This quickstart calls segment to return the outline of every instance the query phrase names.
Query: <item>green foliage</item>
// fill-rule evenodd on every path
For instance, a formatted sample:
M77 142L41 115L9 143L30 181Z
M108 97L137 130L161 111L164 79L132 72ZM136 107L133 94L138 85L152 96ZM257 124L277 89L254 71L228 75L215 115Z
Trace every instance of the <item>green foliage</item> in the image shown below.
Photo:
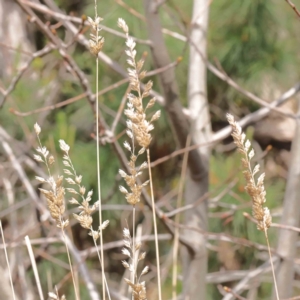
M288 30L287 28L293 28L295 21L291 10L285 2L254 0L239 1L235 0L228 2L218 0L212 2L210 12L209 35L209 57L211 61L218 60L227 74L243 87L261 96L266 86L271 83L283 92L293 84L297 77L298 69L296 66L299 59L296 52L298 42L294 37L294 30ZM211 102L225 109L235 104L239 111L253 111L259 107L239 94L225 83L217 79L213 74L209 73L208 80L208 88Z
M211 13L211 25L210 29L211 36L211 40L210 44L213 56L217 55L227 73L231 76L246 78L250 76L255 76L264 69L279 68L280 58L282 51L279 45L278 38L279 33L277 29L279 24L274 15L274 7L271 1L253 0L251 1L232 1L228 3L221 1L214 1ZM218 25L218 30L215 30Z

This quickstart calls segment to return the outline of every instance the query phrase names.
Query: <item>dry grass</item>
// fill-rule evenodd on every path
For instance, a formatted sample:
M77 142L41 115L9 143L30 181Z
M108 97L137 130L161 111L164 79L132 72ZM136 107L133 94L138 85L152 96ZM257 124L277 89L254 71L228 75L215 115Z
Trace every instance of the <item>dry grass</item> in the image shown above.
M253 216L257 222L257 226L258 230L265 231L269 228L272 222L272 218L269 209L263 206L266 201L266 194L264 186L264 178L266 174L262 173L255 182L255 176L259 171L259 167L258 163L252 170L251 160L254 156L254 151L251 147L251 142L248 140L246 140L246 136L239 125L234 119L232 115L227 114L227 119L233 130L232 136L237 147L239 151L243 156L242 160L242 164L244 169L243 173L245 177L246 183L245 191L251 196L252 202L252 208Z
M160 116L160 110L153 114L151 118L147 121L147 110L155 104L155 98L150 99L144 108L143 101L149 94L153 83L149 80L142 93L140 81L144 78L146 73L143 69L144 60L142 59L136 62L135 42L128 35L129 30L124 20L119 19L118 24L128 37L126 42L127 48L126 53L128 57L130 84L127 107L125 114L127 118L127 133L131 143L125 142L123 147L130 152L130 158L128 166L128 175L124 170L119 170L119 174L123 177L130 191L120 185L120 191L125 194L126 201L133 206L133 237L126 227L123 232L125 246L121 252L129 258L129 262L122 261L123 266L131 272L131 279L124 279L132 291L132 300L146 300L146 284L140 278L150 270L148 266L144 267L139 276L137 276L137 263L145 259L146 253L138 255L141 245L135 241L135 205L140 202L142 189L150 183L152 200L157 262L159 299L161 299L160 270L156 217L154 206L153 188L151 175L149 146L152 139L150 132L154 128L153 124ZM37 123L35 129L39 144L35 158L38 162L44 163L50 178L35 177L41 183L49 185L49 189L40 189L47 201L48 208L52 217L64 235L64 230L69 224L69 220L64 218L65 208L65 192L70 196L69 202L77 206L79 213L72 214L82 227L88 230L96 247L98 238L102 239L103 230L107 227L109 221L100 222L99 229L93 229L93 213L99 207L101 221L100 172L100 162L97 163L98 177L98 188L99 200L91 206L90 202L93 194L93 190L87 192L85 187L82 183L82 175L77 173L69 154L70 146L63 140L59 141L60 148L64 153L63 157L64 173L67 177L59 176L55 180L51 174L51 165L55 162L54 157L50 155L46 147L42 146L39 136L41 129ZM92 28L90 43L90 52L97 56L103 45L104 39L98 35L100 29L99 24L102 19L96 15L97 8L95 5L95 19L88 18ZM110 300L110 294L104 272L103 255L103 245L101 241L98 256L102 269L103 281ZM143 170L149 168L149 180L139 185L138 180ZM74 276L68 248L67 249L76 298L79 299L78 290L75 284ZM139 156L143 155L146 151L148 161L137 167L136 162ZM53 299L59 299L59 295L51 292L48 296ZM99 143L99 132L97 132L97 146ZM63 187L64 179L69 187ZM102 292L104 300L106 294ZM99 154L98 145L96 154Z
M124 19L118 19L118 25L124 32L126 36L126 51L130 84L127 90L127 107L124 112L127 119L127 135L130 141L125 141L123 145L128 152L129 161L127 170L119 170L120 176L124 179L126 186L119 186L120 191L125 195L126 200L132 207L132 235L128 228L123 228L124 247L121 252L129 259L121 262L124 267L131 274L130 279L125 278L133 300L147 300L146 283L141 278L148 273L150 267L144 266L138 276L138 264L145 260L146 252L140 253L142 245L136 241L136 206L141 200L142 190L150 184L155 241L158 299L162 300L161 283L160 257L152 177L150 163L150 145L153 137L150 132L155 128L153 124L160 116L159 109L149 117L148 110L155 105L155 98L148 100L153 83L149 81L141 89L141 83L147 72L143 69L144 59L137 60L136 42L129 36L129 29ZM40 139L41 129L39 125L35 124L34 128L39 145L34 156L35 160L45 165L48 173L48 178L37 176L36 178L44 187L39 189L46 199L48 209L53 221L60 230L64 240L70 268L76 300L80 299L78 283L76 283L65 231L69 224L69 219L65 215L66 209L65 198L67 197L69 203L77 207L78 213L73 214L74 219L84 228L93 239L97 252L102 274L102 282L103 300L107 297L111 299L109 288L105 274L103 248L103 230L109 225L109 220L102 221L101 182L100 178L99 119L98 96L96 96L96 116L97 182L98 201L91 204L93 190L88 191L82 183L83 176L77 173L70 156L70 146L63 140L58 141L63 154L64 176L59 175L55 178L52 174L51 169L56 160L42 144ZM267 231L271 225L272 219L269 209L265 206L266 196L264 185L264 172L256 179L259 169L259 164L252 167L251 162L254 156L254 151L238 123L234 119L232 115L227 114L227 119L233 129L232 136L239 151L243 156L242 161L246 183L245 189L252 199L252 212L257 224L257 229L264 232L268 246L271 264L272 260ZM104 44L104 39L100 34L100 24L102 20L97 14L97 4L95 0L95 18L87 17L92 31L89 42L90 51L96 58L96 95L98 95L98 83L99 79L98 66L98 55ZM177 275L177 261L179 242L179 227L175 232L175 243L173 255L174 262L173 285L173 300L177 297L176 293ZM58 291L48 293L49 298L53 300L66 300L65 295L59 296ZM178 199L179 207L184 187L184 178L185 170L183 170ZM99 209L99 228L93 228L94 218L93 213ZM143 172L148 169L149 180L140 183ZM273 263L272 266L274 282L279 300ZM137 159L142 159L144 163L137 165ZM183 164L187 165L187 153ZM175 220L179 223L179 214ZM100 246L96 244L99 238ZM189 139L187 145L191 144Z
M65 201L64 197L65 193L65 190L63 186L63 176L59 176L55 180L51 173L51 167L55 161L53 156L49 154L48 149L44 146L43 146L39 137L41 130L40 126L36 123L34 127L37 137L39 145L36 150L38 154L34 155L35 161L42 162L46 167L48 172L49 178L44 178L37 176L36 179L42 183L48 185L49 189L40 189L41 192L45 197L47 201L47 205L52 218L55 220L57 227L61 229L61 231L65 245L72 277L76 300L79 300L78 286L76 284L70 254L65 235L65 229L69 224L69 220L64 218L65 208ZM64 151L69 152L69 146L62 142L62 147Z
M101 191L100 158L99 135L99 74L99 62L98 55L102 48L104 43L104 38L101 36L99 34L101 30L100 23L102 19L98 16L97 7L97 0L95 0L94 5L94 21L91 17L87 17L91 26L92 31L90 35L89 46L91 53L96 56L96 141L97 163L97 185L99 204L99 223L102 224L102 210ZM106 300L106 295L104 285L106 285L107 291L110 300L110 295L107 284L105 276L104 265L103 240L103 236L104 235L100 234L100 254L98 250L98 255L101 266L102 278L102 294L103 300ZM94 237L94 242L96 246L96 241Z
M257 222L257 229L264 232L268 248L269 255L272 269L273 278L275 289L277 299L279 300L279 296L277 286L274 268L267 230L271 226L272 218L269 209L263 205L266 203L266 194L264 186L264 181L265 173L262 173L255 181L255 176L259 171L259 166L257 163L252 170L251 161L255 154L253 149L251 147L251 142L248 140L246 140L246 136L239 125L231 114L227 114L226 116L229 123L232 127L232 136L237 147L240 153L243 155L242 160L242 165L244 169L243 173L245 178L246 182L245 190L250 196L252 200L252 213L254 218Z
M133 296L134 300L146 300L145 283L140 283L136 273L136 253L137 247L135 241L135 205L140 201L142 188L146 186L150 183L155 239L157 267L157 275L158 297L161 300L160 258L159 253L155 207L153 192L153 188L150 164L150 155L149 148L152 138L150 133L154 128L153 124L160 116L160 110L153 114L151 118L147 119L147 110L155 104L155 98L150 99L145 107L143 103L144 99L149 96L153 84L152 81L148 81L142 93L140 81L146 76L146 71L143 70L144 60L141 59L136 62L136 52L135 48L136 44L133 39L129 37L129 29L126 23L123 19L118 19L118 26L123 30L127 37L126 44L127 48L126 53L129 66L128 72L130 80L130 88L132 92L127 95L128 100L125 114L127 117L127 134L131 143L125 142L123 147L130 152L129 171L128 175L123 169L118 172L124 179L130 191L120 185L120 191L125 194L126 201L133 206L133 224L132 253L132 266L127 268L132 269L132 279L126 281L133 291ZM138 178L148 166L149 180L141 184L138 183ZM146 150L148 159L142 163L140 167L136 168L136 162L139 156L143 155ZM124 232L125 241L131 238L128 230L126 237ZM147 267L143 270L142 275L146 273Z

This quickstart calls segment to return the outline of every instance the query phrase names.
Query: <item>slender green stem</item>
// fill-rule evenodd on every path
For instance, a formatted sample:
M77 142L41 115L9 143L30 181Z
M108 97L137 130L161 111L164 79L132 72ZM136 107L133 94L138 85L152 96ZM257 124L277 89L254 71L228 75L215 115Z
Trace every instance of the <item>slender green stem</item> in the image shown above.
M148 169L149 173L150 186L151 200L152 204L153 220L154 224L155 244L156 251L157 269L158 291L159 300L162 300L161 289L161 285L160 266L159 248L158 241L157 224L156 217L155 206L153 190L152 174L151 171L150 151L148 148L147 150Z

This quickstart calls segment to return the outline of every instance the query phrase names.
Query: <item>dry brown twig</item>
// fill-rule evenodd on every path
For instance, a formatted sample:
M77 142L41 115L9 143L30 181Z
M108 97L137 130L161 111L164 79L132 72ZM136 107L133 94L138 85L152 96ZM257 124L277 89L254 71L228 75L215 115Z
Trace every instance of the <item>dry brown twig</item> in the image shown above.
M85 20L81 17L72 16L51 10L50 8L45 5L29 1L24 0L20 0L22 3L33 8L34 9L42 13L53 17L59 20L65 21L69 21L80 25L83 23L89 26L90 24ZM126 39L126 35L118 31L106 26L102 25L102 29L107 32L116 36ZM136 42L140 44L151 45L151 42L147 40L137 39L139 38L132 37ZM79 29L76 34L75 32L73 40L77 38L81 33Z
M0 109L4 104L7 98L12 92L15 88L22 76L29 68L31 64L34 60L35 59L39 57L42 57L49 53L56 48L53 44L48 44L50 45L46 45L43 49L29 55L31 56L29 60L22 67L14 77L11 81L11 82L8 88L6 89L1 88L0 92L4 95L0 102Z
M297 15L299 18L300 16L300 12L296 7L293 2L289 1L291 0L286 0L286 2L290 5Z
M277 223L273 223L273 221L270 227L280 228L289 230L293 231L298 232L300 233L300 228L298 227ZM245 218L246 218L255 223L257 223L257 221L247 213L245 211L243 214Z
M222 287L225 292L228 293L232 294L236 299L242 300L246 300L246 298L242 297L236 293L230 288L226 286L224 286Z
M89 96L88 95L87 91L83 93L76 96L53 105L47 106L42 107L31 111L23 112L16 110L12 108L11 107L10 112L18 116L28 116L34 114L36 114L42 112L56 109L73 103L77 101L81 100L87 96ZM101 96L115 89L124 84L129 82L130 78L124 78L110 85L99 91L95 96ZM178 59L167 66L165 67L156 69L152 71L149 71L145 76L145 78L148 77L156 75L162 72L163 72L169 68L172 68L176 66L181 62L181 58L179 57ZM107 111L106 110L102 103L98 104L103 107L102 108L105 113ZM115 130L111 130L112 133ZM21 75L24 73L23 71ZM13 91L9 92L10 93ZM113 125L112 128L114 127Z
M22 1L17 0L17 1L21 7L26 13L30 15L31 21L35 23L40 29L55 46L60 54L64 60L74 73L78 79L79 82L86 94L87 99L94 113L95 111L95 96L92 92L89 82L86 76L78 66L73 58L67 53L66 49L66 45L60 40L58 36L51 32L51 31L47 25L43 23L41 19L37 16L29 6L24 5Z

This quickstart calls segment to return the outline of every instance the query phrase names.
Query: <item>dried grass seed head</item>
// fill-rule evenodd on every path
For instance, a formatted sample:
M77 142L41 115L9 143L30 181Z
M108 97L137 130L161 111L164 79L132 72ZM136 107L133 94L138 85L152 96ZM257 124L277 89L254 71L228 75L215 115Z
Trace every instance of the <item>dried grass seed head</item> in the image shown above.
M129 93L127 97L128 97L127 109L125 110L125 114L131 122L128 128L132 133L135 137L140 147L147 149L149 147L152 138L149 132L154 129L152 123L159 118L161 112L156 112L149 122L146 118L146 109L154 105L156 99L151 99L145 109L143 106L143 99L149 96L151 90L153 85L152 81L148 81L145 86L142 94L141 90L140 81L145 75L145 71L141 70L144 64L144 60L142 59L136 62L136 52L135 48L136 44L132 38L128 36L128 27L123 19L119 19L118 26L127 34L127 38L126 45L128 49L125 52L128 57L127 61L130 66L128 69L128 73L130 81L130 88L138 94L136 95Z
M64 140L60 139L59 142L60 149L68 155L68 153L70 149L70 147Z
M39 135L41 131L41 129L39 125L37 124L39 123L35 123L34 128L35 131L37 135Z
M56 181L55 181L53 177L49 177L47 181L51 188L50 190L42 189L40 189L41 192L45 197L47 201L47 205L50 212L52 218L56 221L57 225L57 227L64 229L68 225L69 221L68 220L64 220L63 216L65 211L65 199L64 201L65 190L62 185L63 180L63 176L59 176Z
M129 164L129 170L130 174L128 174L122 170L119 170L119 174L123 177L126 183L130 190L130 192L124 187L123 186L119 186L120 191L124 194L126 199L128 203L132 205L136 205L140 201L142 190L142 188L146 186L148 184L148 180L142 184L138 184L137 182L137 178L143 173L141 172L142 168L141 167L137 170L135 166L136 156L131 156L131 159L128 164ZM143 168L144 168L146 164L144 163L142 164Z
M51 174L50 167L54 162L54 159L52 155L49 156L49 150L44 146L42 146L39 136L41 129L39 125L35 123L34 127L37 137L39 145L36 150L40 155L34 155L34 157L38 162L42 162L46 165L49 175L48 179L37 176L36 179L40 182L46 184L50 187L49 189L43 188L39 189L41 193L45 196L47 204L51 217L55 220L57 227L63 229L68 226L69 223L68 219L64 221L65 205L64 200L65 190L62 185L63 181L63 176L58 176L56 180L54 178Z
M89 47L90 51L93 55L98 56L98 54L101 50L103 46L104 42L104 38L103 37L99 35L99 33L101 30L100 23L103 19L99 17L95 17L94 21L91 17L88 17L88 22L90 23L91 27L91 32L89 42Z
M124 246L124 247L121 252L129 258L129 262L125 261L122 261L123 266L127 269L132 273L134 273L136 268L133 264L135 259L133 256L136 251L140 249L141 245L140 243L133 245L133 243L130 232L128 228L124 228L123 230ZM139 280L135 283L125 278L126 283L132 288L133 292L134 299L139 300L146 299L146 293L145 282L139 282ZM149 267L147 265L142 271L139 277L139 279L149 271ZM143 253L138 256L137 263L145 258L146 254L144 251Z
M63 294L60 298L58 295L59 294L55 294L51 292L49 292L48 295L50 299L51 300L66 300L65 294L64 296Z
M129 31L128 27L125 21L123 20L125 19L119 18L118 21L118 27L122 29L126 35L127 33L128 35Z
M73 214L74 218L78 221L83 228L87 229L91 229L93 220L92 213L97 209L97 203L90 205L91 197L93 193L92 191L89 191L86 196L86 188L81 184L82 180L82 175L78 175L74 167L71 159L69 155L70 147L64 140L59 140L61 150L66 154L63 157L63 163L66 169L64 169L64 173L71 177L66 178L67 183L75 187L65 189L70 193L78 196L82 199L81 203L72 197L69 201L71 203L77 205L79 210L79 214ZM93 231L90 232L93 237L97 235L92 233Z
M134 283L130 281L131 280L125 278L126 283L132 288L133 292L133 299L136 300L147 300L146 295L146 291L145 282L138 283Z
M86 193L86 189L84 185L82 185L82 175L78 175L74 167L71 159L67 152L71 149L63 140L60 144L62 149L65 153L63 162L66 167L64 170L65 174L71 177L66 178L66 180L69 184L74 186L76 188L67 188L68 192L80 197L82 201L80 202L73 197L68 201L72 204L77 205L80 212L77 214L73 214L74 218L78 221L83 228L90 230L89 235L91 235L95 241L99 238L103 231L108 225L110 221L105 221L99 226L98 230L93 230L92 227L93 220L92 216L93 212L97 209L99 205L99 200L92 205L89 204L92 199L93 191L91 190Z
M250 196L252 200L252 210L253 216L257 222L257 228L262 231L266 230L271 226L272 220L270 212L268 208L263 206L266 201L266 192L264 186L264 178L266 174L262 173L255 182L255 175L259 170L259 165L256 165L252 171L251 161L255 154L253 149L251 149L251 142L248 140L246 140L246 136L243 132L239 124L235 121L233 116L227 113L226 117L233 130L232 132L232 136L237 147L240 153L244 156L242 159L242 164L244 169L243 173L246 180L246 185L245 190Z

